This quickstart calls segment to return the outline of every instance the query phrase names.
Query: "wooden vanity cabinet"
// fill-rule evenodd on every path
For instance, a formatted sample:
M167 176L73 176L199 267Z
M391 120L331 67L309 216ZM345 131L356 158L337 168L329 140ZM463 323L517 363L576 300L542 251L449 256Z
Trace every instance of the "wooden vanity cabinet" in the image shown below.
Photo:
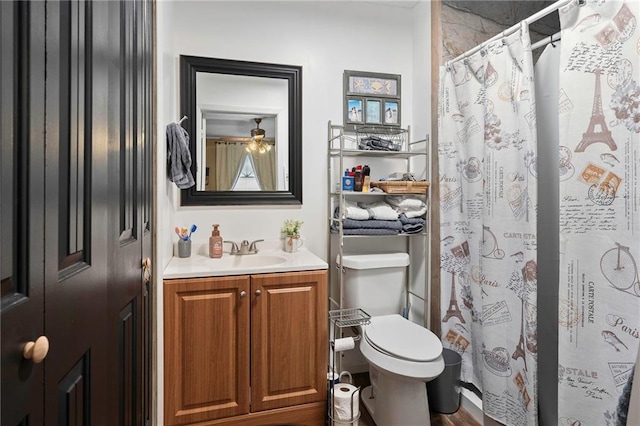
M323 425L325 420L327 344L327 295L326 270L220 277L164 280L164 300L165 426L201 423L205 425L235 425L288 424Z

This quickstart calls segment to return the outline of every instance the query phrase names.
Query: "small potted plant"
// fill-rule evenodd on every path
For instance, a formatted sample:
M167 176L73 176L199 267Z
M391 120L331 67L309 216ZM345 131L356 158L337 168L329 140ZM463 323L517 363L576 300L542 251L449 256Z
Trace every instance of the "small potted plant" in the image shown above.
M302 244L302 240L300 238L300 228L303 223L302 221L289 219L284 222L281 232L284 237L284 251L291 253L295 252Z

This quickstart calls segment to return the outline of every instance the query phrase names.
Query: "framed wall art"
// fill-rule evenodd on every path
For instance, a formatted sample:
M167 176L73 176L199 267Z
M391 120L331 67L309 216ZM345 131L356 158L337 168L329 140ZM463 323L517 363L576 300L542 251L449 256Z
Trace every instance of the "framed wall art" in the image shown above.
M364 115L363 104L364 102L362 98L358 98L348 97L346 100L346 107L347 111L345 123L352 124L364 124Z
M399 110L399 102L393 101L385 100L384 105L384 124L389 125L397 125L400 123Z
M394 74L377 73L345 70L343 78L344 82L344 118L345 128L353 130L359 124L391 126L401 126L400 113L401 75Z
M382 124L382 101L377 99L366 99L365 122L367 124Z

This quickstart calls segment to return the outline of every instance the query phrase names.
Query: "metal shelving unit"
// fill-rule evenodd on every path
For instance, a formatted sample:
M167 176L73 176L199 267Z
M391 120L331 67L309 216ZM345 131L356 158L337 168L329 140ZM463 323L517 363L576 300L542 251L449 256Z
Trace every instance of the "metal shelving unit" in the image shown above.
M429 219L430 190L424 196L428 208L424 232L412 234L382 235L344 235L342 220L344 216L346 200L361 201L368 201L384 200L387 195L405 195L403 194L393 194L365 192L343 191L341 185L341 175L345 168L345 159L353 158L364 159L362 158L381 159L403 165L406 172L412 172L412 159L424 160L425 178L430 179L429 162L430 145L428 136L419 140L411 141L410 127L406 129L406 139L402 144L400 151L383 151L358 149L359 141L357 132L346 131L343 125L335 125L328 121L328 191L329 195L328 210L329 230L327 259L331 265L339 255L336 268L330 267L330 283L338 282L338 294L330 294L330 309L343 309L344 280L342 262L346 240L359 242L370 239L405 239L405 251L411 255L410 247L416 238L423 238L425 256L424 263L424 297L411 291L409 281L413 275L411 270L413 262L408 266L406 288L406 306L409 306L410 295L423 302L424 326L428 326L429 308L428 303L430 268ZM334 218L334 212L337 207L338 215ZM353 252L345 254L357 254Z

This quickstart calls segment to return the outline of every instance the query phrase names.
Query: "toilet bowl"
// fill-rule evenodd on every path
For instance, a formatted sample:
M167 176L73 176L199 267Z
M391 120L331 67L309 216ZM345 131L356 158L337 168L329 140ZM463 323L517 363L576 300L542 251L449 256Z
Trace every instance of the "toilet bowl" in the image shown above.
M363 372L368 368L372 385L362 390L360 399L378 426L422 426L430 424L426 382L434 379L444 371L441 341L430 331L397 314L405 310L407 270L410 260L407 253L383 253L362 255L348 255L336 259L344 274L343 308L360 308L372 316L369 324L362 327L358 351L347 351L345 354L356 353L363 361L357 360L357 367L363 366ZM353 367L343 362L343 368L349 370Z
M370 376L372 385L364 389L361 394L362 401L378 426L396 426L429 425L429 410L425 383L434 379L444 371L444 361L442 355L442 345L438 337L429 330L411 322L398 314L372 317L369 325L364 326L362 332L363 337L360 341L360 351L370 365Z

